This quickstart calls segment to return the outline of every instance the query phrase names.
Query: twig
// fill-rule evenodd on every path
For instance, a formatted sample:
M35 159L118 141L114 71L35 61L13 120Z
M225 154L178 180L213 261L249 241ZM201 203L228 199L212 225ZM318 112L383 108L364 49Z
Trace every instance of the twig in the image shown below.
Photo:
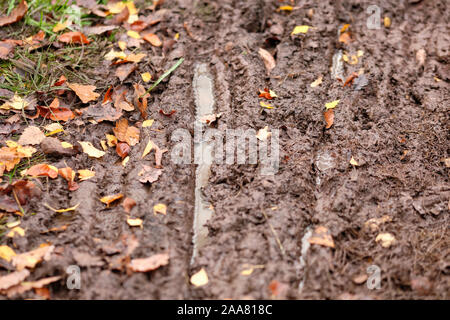
M285 251L283 246L282 245L280 240L275 230L271 224L268 219L268 217L264 210L262 210L262 212L273 234L280 249L282 254L285 255Z

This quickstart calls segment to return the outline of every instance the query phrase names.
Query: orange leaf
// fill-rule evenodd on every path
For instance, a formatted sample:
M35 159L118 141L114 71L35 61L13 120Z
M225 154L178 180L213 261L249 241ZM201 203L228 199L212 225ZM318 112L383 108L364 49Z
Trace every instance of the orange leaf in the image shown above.
M73 112L69 109L64 107L59 107L59 102L58 98L55 98L52 102L49 107L41 106L37 106L38 112L38 114L47 119L50 118L51 120L58 121L68 121L69 119L73 119L75 116Z
M22 19L27 11L28 7L27 2L23 0L22 0L17 7L12 10L9 16L4 16L0 17L0 27L3 26L14 23Z
M69 167L65 167L67 168L62 168L58 170L59 174L65 179L68 181L68 188L70 191L74 191L78 189L79 187L79 185L74 181L75 177L75 172Z
M38 164L31 167L27 170L26 171L25 175L36 176L47 176L53 179L57 177L58 175L58 170L56 167L46 164Z
M340 34L339 38L339 42L341 42L347 44L352 41L351 37L349 32L345 32L345 33Z
M127 143L123 142L119 142L116 146L116 151L119 156L123 159L127 156L128 156L130 150L130 146Z
M120 193L118 194L117 194L106 196L100 199L101 202L107 205L107 207L109 207L111 203L112 203L122 198L123 196L124 195Z
M128 126L128 120L124 118L117 121L116 122L116 126L113 130L115 135L119 141L126 142L131 146L132 146L136 145L139 141L139 137L140 133L139 129L133 126Z
M100 94L93 91L97 88L96 87L92 85L83 85L75 83L68 83L69 88L73 90L83 103L86 103L90 101L95 100L100 96Z
M162 42L161 41L157 35L152 33L149 33L145 35L144 34L143 39L148 42L152 45L156 47L158 47L162 46Z
M62 34L58 37L59 42L70 43L87 44L91 43L90 42L84 34L78 31L73 31L75 32L69 32Z
M317 226L312 236L308 240L310 244L315 244L319 245L333 248L335 247L333 239L327 227L321 226Z
M128 197L124 199L123 204L123 205L125 212L130 213L131 209L136 205L136 201L133 199Z
M328 110L324 112L324 116L326 123L326 129L328 129L333 125L334 121L334 113L333 109L328 109Z
M103 105L110 101L112 101L112 95L113 91L112 88L114 87L110 86L105 94L102 104Z

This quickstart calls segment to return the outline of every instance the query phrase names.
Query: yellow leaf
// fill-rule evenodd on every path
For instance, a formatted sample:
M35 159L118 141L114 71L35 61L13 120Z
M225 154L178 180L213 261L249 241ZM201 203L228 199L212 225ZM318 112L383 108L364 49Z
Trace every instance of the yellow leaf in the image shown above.
M73 145L67 142L63 141L62 140L61 145L63 148L73 148Z
M95 172L90 170L84 169L80 170L78 170L78 174L79 174L80 181L84 181L89 179L95 176Z
M243 270L242 272L241 270L241 275L248 276L252 274L254 270L254 269L252 266L251 268Z
M63 126L59 123L57 122L53 122L55 123L52 123L44 127L45 130L49 132L52 132L60 129L63 130ZM46 134L49 135L51 134Z
M106 6L111 14L117 14L123 11L124 8L125 10L126 4L127 3L120 1L116 1L118 2L108 2L108 4Z
M83 152L87 154L91 157L96 158L101 158L105 153L105 152L95 148L92 144L93 143L89 142L78 141L78 143L82 146Z
M149 140L149 141L146 146L143 153L141 158L144 158L153 148L157 149L157 146L151 141L153 140Z
M115 201L120 199L123 198L123 194L122 193L118 193L120 194L117 194L106 196L100 199L101 202L107 205L108 208L109 206L109 205Z
M74 206L69 208L57 209L56 209L45 203L44 202L44 206L45 206L49 209L53 211L58 213L62 213L70 211L75 211L78 207L80 204L79 202L78 204Z
M385 16L384 19L384 25L387 29L388 28L391 26L391 19L389 17Z
M5 245L1 245L0 248L0 258L5 260L8 262L10 262L12 258L12 257L16 256L16 254L13 249Z
M71 22L73 21L69 20L64 21L66 22L60 23L59 22L54 26L52 31L55 32L55 33L65 29L66 28L73 23Z
M25 230L20 227L16 227L12 229L11 229L9 233L8 232L7 237L13 238L14 237L17 235L22 236L22 237L25 236Z
M350 26L350 24L347 24L343 25L344 26L340 29L340 33L344 33Z
M125 41L118 41L118 45L121 50L124 51L127 47L127 45Z
M19 220L15 220L17 221L10 222L6 224L7 227L11 229L12 228L16 227L16 226L20 225L21 221Z
M0 106L0 109L4 109L8 110L12 108L13 109L18 110L22 110L22 108L26 108L29 104L26 100L22 99L21 97L16 94L14 94L10 101L6 101L3 105Z
M104 57L106 60L110 61L116 58L125 59L127 55L124 52L120 51L120 52L113 49L111 49L111 51L107 53Z
M132 38L136 39L140 39L141 37L139 33L135 31L131 30L129 30L128 32L127 30L127 35Z
M296 26L292 32L291 35L301 34L300 33L306 34L311 27L306 25L299 25L301 26Z
M56 129L52 131L45 134L45 136L50 136L56 134L60 132L63 132L64 130L60 128L58 129Z
M106 146L106 141L105 140L101 140L100 143L101 145L103 150L106 151L108 148L107 144Z
M122 166L125 167L128 162L130 158L131 157L127 156L122 160Z
M177 32L174 37L174 40L179 40L180 36L179 32L178 34Z
M288 5L284 5L286 6L281 6L277 9L278 13L280 11L292 11L293 9L293 7Z
M143 220L138 218L135 219L129 218L128 217L127 222L128 224L133 227L139 227L143 228Z
M148 119L150 120L145 120L142 124L142 126L143 128L150 127L153 125L154 121L154 119Z
M117 145L118 141L118 139L113 135L109 134L105 134L107 141L107 143L109 147L113 147Z
M132 23L138 20L139 20L139 18L137 14L130 14L128 19L127 22L131 24Z
M264 102L265 101L260 101L260 106L268 109L272 109L274 108L273 106L269 104Z
M208 284L209 280L208 281L208 276L204 268L202 268L202 269L193 275L191 276L190 281L195 287L200 287L205 285Z
M334 100L336 101L329 102L325 104L326 109L329 110L327 109L332 109L336 107L340 101L341 100Z
M159 203L155 205L154 204L153 211L154 215L157 215L159 213L165 215L166 215L167 208L165 204Z
M353 156L352 155L350 162L350 164L354 166L358 166L359 165L357 161L355 160Z
M147 83L148 82L152 79L150 78L152 78L150 73L148 72L144 72L146 73L142 73L141 76L143 81Z

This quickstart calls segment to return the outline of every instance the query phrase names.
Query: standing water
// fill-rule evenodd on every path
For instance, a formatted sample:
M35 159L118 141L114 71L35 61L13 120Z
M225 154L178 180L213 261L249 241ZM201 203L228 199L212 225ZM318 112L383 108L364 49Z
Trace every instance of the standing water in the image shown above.
M205 200L201 190L207 185L210 174L210 169L213 157L212 154L213 147L211 142L194 139L194 149L195 155L201 159L197 164L195 180L195 202L193 228L194 233L193 242L193 253L191 259L192 264L200 248L205 245L208 234L208 229L204 226L214 212L210 203ZM196 114L195 127L202 130L204 125L199 119L214 112L214 105L213 82L211 74L209 73L207 64L202 63L196 66L193 82L193 86L196 108Z

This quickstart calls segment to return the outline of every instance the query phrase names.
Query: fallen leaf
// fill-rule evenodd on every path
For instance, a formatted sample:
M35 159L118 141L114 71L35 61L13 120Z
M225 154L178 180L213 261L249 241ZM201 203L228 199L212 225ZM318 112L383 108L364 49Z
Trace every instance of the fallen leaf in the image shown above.
M139 227L143 228L143 220L138 218L135 219L129 218L127 220L128 225L134 227Z
M196 287L200 287L205 285L208 284L209 280L208 281L208 276L204 268L200 268L202 269L190 277L190 283Z
M322 83L323 77L322 75L318 77L315 81L310 84L311 87L313 88L318 86Z
M44 206L45 206L49 209L57 213L62 213L71 211L75 211L78 207L81 204L79 203L73 207L58 209L56 209L45 203L44 202Z
M330 109L324 112L324 116L326 124L326 127L324 128L329 129L333 125L334 121L334 110L332 109Z
M117 43L120 49L123 51L127 48L127 43L124 41L118 41L118 43Z
M125 59L127 56L124 52L120 51L119 52L114 50L115 49L111 49L111 51L109 52L104 56L105 60L110 61L111 61L117 58L121 59Z
M359 165L357 161L355 160L353 156L352 156L350 160L350 164L354 166L358 166Z
M74 259L75 259L76 264L83 267L99 267L104 265L104 262L103 262L101 257L97 256L93 256L88 253L75 250L72 254Z
M352 41L351 36L349 32L346 32L339 35L339 42L341 42L347 44Z
M162 46L162 42L156 34L152 33L148 33L143 36L143 39L148 42L152 45L156 47L158 47Z
M56 138L50 137L46 137L40 144L41 148L44 153L49 155L61 157L62 156L71 156L79 153L81 149L77 146L78 147L70 147L71 145L67 143L62 142Z
M168 264L169 262L169 255L166 253L162 253L160 254L156 254L149 257L148 258L136 259L131 260L129 267L132 271L137 272L147 272L155 270L159 268Z
M45 286L56 281L60 280L61 278L60 276L56 276L54 277L50 277L31 282L22 282L22 283L12 287L5 291L8 297L9 298L13 297L16 295L21 294L32 289L41 289Z
M5 260L8 262L12 261L11 260L16 254L13 249L5 245L1 245L0 248L0 258Z
M5 41L0 41L0 59L5 59L5 60L13 56L11 54L16 46L16 44Z
M114 103L115 108L121 112L122 110L127 111L133 111L134 109L133 105L128 102L126 98L126 95L128 91L126 89L120 93L115 94Z
M165 116L170 117L177 112L175 111L177 110L173 110L173 109L169 112L165 112L165 111L161 109L160 108L159 113L164 115Z
M334 242L331 235L329 231L326 227L322 226L317 226L314 231L312 236L308 240L310 244L315 244L328 247L334 248L335 246Z
M112 97L111 99L113 92L113 86L111 85L108 89L106 93L105 94L104 98L102 102L102 105L106 104L107 102L112 101Z
M8 16L1 16L0 19L0 27L3 26L11 24L17 22L23 18L27 12L28 6L26 1L22 0L17 7L14 8Z
M394 236L390 233L381 233L379 234L378 234L375 240L377 243L380 242L381 242L381 246L385 248L388 248L396 242L396 240Z
M167 207L165 204L159 203L155 205L154 204L153 211L154 215L161 214L166 215Z
M59 41L65 43L88 44L90 43L90 42L84 34L78 31L72 31L60 35L58 38Z
M69 167L65 167L58 170L59 174L60 175L65 179L68 181L68 190L70 191L74 191L78 189L79 187L79 185L74 181L75 177L75 171L71 170L73 169Z
M59 22L53 27L52 31L56 33L65 29L72 24L72 21L69 19L62 23Z
M41 195L41 191L32 181L24 180L16 180L12 185L15 192L18 200L21 205L25 205L31 198L38 197Z
M115 75L121 80L119 81L124 81L132 72L136 70L137 66L137 64L133 63L131 64L124 64L120 66L116 69Z
M13 266L19 271L28 268L33 268L39 263L44 260L47 261L49 260L53 251L55 247L51 245L44 244L44 245L34 250L19 254L13 257L11 261Z
M45 138L46 137L44 133L37 127L33 126L30 126L26 128L25 129L18 141L19 145L33 145L40 144Z
M124 118L121 119L117 121L116 120L116 125L113 129L115 135L119 141L125 142L132 146L136 145L139 141L140 132L139 129L133 126L128 126L128 120Z
M121 10L121 11L115 13L120 13L113 17L113 19L109 20L107 20L106 24L120 25L122 22L127 21L130 15L129 9L127 7L123 7ZM122 3L119 1L115 3ZM113 13L111 10L108 12Z
M272 100L273 98L278 97L274 91L270 90L267 88L265 88L264 91L260 91L259 97L262 97L268 100Z
M139 33L135 31L131 30L129 30L128 32L127 30L127 35L132 38L137 39L141 39L141 37Z
M268 137L269 137L273 134L270 132L268 132L268 126L266 126L262 129L259 129L256 135L257 139L261 141L266 141Z
M3 109L8 110L12 108L12 109L19 110L25 109L29 104L29 102L23 99L19 96L16 94L14 94L14 95L10 100L5 102L4 104L0 106L0 109Z
M54 167L54 166L43 163L44 164L38 164L33 166L26 170L24 174L34 177L45 176L49 177L53 179L57 178L58 174L58 168Z
M122 198L123 198L123 194L119 193L120 194L117 194L106 196L100 199L101 202L107 205L107 208L109 208L110 204L111 204L116 201Z
M0 278L0 291L4 290L9 289L9 288L19 284L30 275L29 271L25 269L26 270L16 271L11 273L5 276L1 277Z
M276 10L277 12L284 11L291 11L295 8L294 7L287 5L283 5L285 6L281 6Z
M138 174L139 178L140 176L139 181L142 183L152 183L157 181L159 177L162 173L162 169L154 168L150 166L142 165L142 169Z
M267 71L269 74L276 65L275 60L271 54L266 50L262 48L260 48L258 52L263 61Z
M146 93L145 88L141 85L137 83L135 83L134 85L133 83L134 91L134 103L138 108L140 112L143 119L146 119L148 114L147 111L147 104L148 104L147 100L150 95L149 93Z
M391 19L389 17L385 16L383 20L384 24L385 27L388 28L391 26Z
M123 202L123 207L125 211L125 212L130 213L131 209L136 205L136 201L134 199L126 197Z
M392 219L390 216L386 215L385 215L380 218L372 218L365 222L364 224L364 228L366 229L370 229L370 231L374 232L378 230L380 225L385 223L388 222L392 221Z
M263 102L265 101L260 101L260 106L267 109L271 109L275 108L270 104L268 103Z
M306 34L311 27L306 25L301 25L299 26L295 26L295 27L291 33L291 35L294 35L302 33L302 34Z
M45 126L44 128L47 132L51 132L46 135L50 135L50 133L57 131L62 132L63 130L63 126L57 122L55 122Z
M368 278L368 275L366 274L362 274L358 275L352 278L352 281L356 284L361 284L365 283Z
M154 119L151 119L143 121L142 126L143 128L150 127L153 125L154 121ZM449 160L450 162L450 157Z
M123 142L118 142L116 146L116 153L123 159L128 156L129 153L131 149L130 147L127 143Z
M424 65L424 64L426 60L426 53L425 49L421 48L416 53L416 61L418 62L419 66Z
M268 287L272 297L284 297L289 289L289 286L285 283L280 282L276 280L272 280L269 284L269 286Z
M89 142L78 141L82 148L84 153L88 154L90 157L97 158L101 158L105 153L105 152L95 148L92 144L93 143Z
M19 236L24 237L25 235L25 230L23 228L19 227L14 227L16 228L12 228L6 236L10 238L14 238L16 235Z
M95 172L90 170L84 169L80 169L82 170L78 170L79 177L80 181L84 181L93 178L95 176Z
M99 35L104 33L118 28L117 26L111 26L97 25L99 26L85 27L83 30L84 34L87 35Z
M90 101L95 100L100 96L100 94L93 91L97 88L96 87L92 85L83 85L75 83L68 83L69 88L71 88L81 100L84 104Z
M334 101L326 103L325 106L328 111L328 109L332 109L334 108L339 104L340 100L334 100Z
M147 83L148 82L152 79L152 77L150 73L148 72L144 72L146 73L142 73L141 76L142 80Z

